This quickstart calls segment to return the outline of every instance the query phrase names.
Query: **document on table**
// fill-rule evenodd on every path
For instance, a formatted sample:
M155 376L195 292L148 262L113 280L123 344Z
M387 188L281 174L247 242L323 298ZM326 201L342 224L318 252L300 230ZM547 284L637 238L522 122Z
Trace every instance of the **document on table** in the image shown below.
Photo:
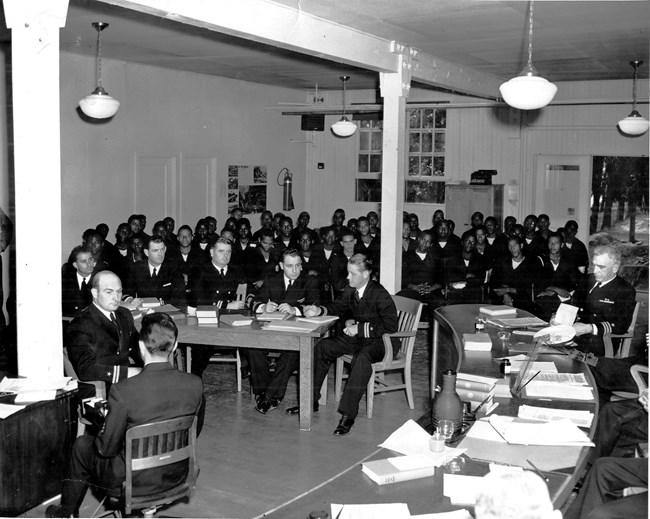
M410 512L406 503L390 503L368 504L337 504L331 503L331 517L339 519L408 519L411 517Z
M34 378L17 378L11 379L5 376L0 383L0 391L14 392L17 393L25 391L42 391L64 389L72 377Z
M430 452L429 447L429 441L430 435L419 425L411 418L395 431L382 443L378 446L406 455L417 454L425 452Z
M538 371L542 372L535 378L538 379L542 375L547 372L552 373L557 373L557 368L554 362L550 361L535 361L531 365L529 373L535 373ZM511 372L516 373L520 371L522 366L527 360L511 360Z
M471 515L467 509L461 509L448 512L423 514L415 515L411 516L412 519L473 519Z
M553 322L554 325L561 325L572 326L576 319L579 308L565 303L561 303L558 308L554 317Z
M1 404L0 402L0 419L4 419L13 414L25 408L25 405L17 405Z
M574 410L562 409L539 407L527 405L519 406L518 415L521 418L545 421L550 421L567 419L579 427L590 428L593 421L594 415L592 412L584 410Z
M450 498L452 505L469 506L473 506L476 502L476 497L482 489L484 485L484 481L483 477L449 474L445 473L443 476L443 495Z
M434 453L429 450L427 452L423 452L416 454L387 458L388 462L396 468L401 471L413 470L425 467L439 467L445 464L449 460L459 456L465 452L465 449L445 447L445 451L438 453Z
M527 398L544 398L562 400L577 400L586 401L595 399L591 387L574 385L563 383L537 381L539 377L527 384L523 390Z
M511 417L494 415L489 417L489 423L496 430L498 434L510 444L527 445L594 446L587 435L568 419L546 422L533 422Z
M296 318L296 321L312 323L317 324L321 324L333 322L337 321L340 318L337 316L319 316L317 317L300 317Z

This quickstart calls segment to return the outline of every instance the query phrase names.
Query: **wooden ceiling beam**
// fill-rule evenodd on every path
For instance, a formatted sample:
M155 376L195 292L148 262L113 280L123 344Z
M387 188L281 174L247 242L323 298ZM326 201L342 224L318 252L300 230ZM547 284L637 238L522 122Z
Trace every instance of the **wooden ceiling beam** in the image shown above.
M353 29L287 6L267 0L240 0L226 4L205 0L99 0L105 3L183 23L336 62L377 72L397 72L399 61L395 48L395 42ZM462 93L495 99L499 95L498 87L503 80L494 76L397 44L412 52L413 58L412 80Z

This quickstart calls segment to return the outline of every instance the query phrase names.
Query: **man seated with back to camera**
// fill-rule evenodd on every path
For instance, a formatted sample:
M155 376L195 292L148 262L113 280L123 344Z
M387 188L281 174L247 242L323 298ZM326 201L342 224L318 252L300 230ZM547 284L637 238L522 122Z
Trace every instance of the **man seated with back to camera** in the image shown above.
M282 254L279 273L266 279L255 297L252 310L256 313L269 312L278 312L290 315L304 315L304 308L308 305L318 305L320 301L317 277L306 275L303 269L301 257L296 249L285 249ZM295 351L282 351L277 359L274 373L271 375L267 356L268 350L253 349L249 350L249 361L252 385L256 400L255 410L263 414L278 407L284 397L289 377L299 364L299 353Z
M172 318L163 312L143 316L138 349L144 361L144 367L138 375L113 385L108 395L108 413L105 419L105 424L98 436L82 435L75 441L69 467L69 474L64 482L60 505L50 505L46 511L46 517L64 517L77 516L89 483L93 483L104 489L119 490L125 479L125 460L124 443L127 429L137 426L185 416L197 416L197 436L202 428L205 404L202 381L199 377L178 370L170 364L170 359L177 346L178 330ZM163 467L136 472L133 477L134 495L146 495L167 490L181 483L187 475L188 467L186 460Z
M247 282L246 274L239 266L230 264L232 253L232 244L228 239L218 238L210 247L211 262L206 262L197 270L194 279L190 279L190 294L189 299L188 314L194 314L198 305L213 305L222 312L228 310L241 310L245 308L245 301L236 301L236 294L238 286ZM208 364L214 348L194 348L192 359L192 373L201 376Z
M354 355L350 368L349 376L337 410L342 416L333 434L340 436L348 434L353 426L357 415L360 401L372 374L372 363L381 361L385 352L382 337L383 333L395 333L398 328L397 312L393 299L384 287L371 279L372 266L363 254L355 254L348 263L348 275L349 285L335 301L323 307L311 306L304 308L307 318L319 315L353 316L345 322L345 327L341 335L323 339L317 343L314 352L313 411L318 411L321 387L332 362L346 354ZM286 409L287 414L299 414L299 406Z
M91 292L93 302L72 320L66 330L64 343L71 363L80 381L105 381L107 392L112 384L139 373L141 361L137 347L138 335L131 312L119 306L122 296L122 285L119 277L110 271L101 271L93 276ZM93 397L95 393L94 387L87 384L80 384L79 398ZM136 365L131 367L130 358Z

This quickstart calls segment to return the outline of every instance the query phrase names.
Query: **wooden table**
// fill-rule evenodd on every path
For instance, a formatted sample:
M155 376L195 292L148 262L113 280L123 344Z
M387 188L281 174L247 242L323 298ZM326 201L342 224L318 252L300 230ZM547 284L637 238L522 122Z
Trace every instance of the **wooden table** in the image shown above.
M251 326L232 327L225 325L215 326L205 325L199 326L195 318L188 318L187 324L178 324L179 335L178 342L187 346L187 360L186 371L191 372L191 347L220 346L299 352L299 404L300 408L299 425L301 430L307 431L311 430L311 423L313 403L313 349L315 342L324 336L328 331L332 323L323 324L312 333L296 333L265 330L255 323Z

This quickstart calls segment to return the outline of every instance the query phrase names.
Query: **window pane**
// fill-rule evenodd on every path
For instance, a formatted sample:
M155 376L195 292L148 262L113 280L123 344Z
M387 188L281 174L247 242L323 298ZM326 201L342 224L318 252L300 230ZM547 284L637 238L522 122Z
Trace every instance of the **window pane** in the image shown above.
M370 156L370 172L374 172L379 173L381 172L381 154L373 154L371 155Z
M359 150L364 151L368 151L369 149L369 133L365 131L360 131L359 134Z
M409 152L419 152L420 150L420 134L416 132L411 132L409 136Z
M420 171L422 176L432 176L432 161L431 157L422 157L421 162Z
M444 153L445 151L445 133L436 132L435 135L435 152L438 153Z
M430 109L426 109L425 111L424 109L423 127L426 128L433 128L434 124L434 110Z
M370 128L372 125L372 121L370 120L361 120L360 123L360 127L363 128Z
M420 110L409 110L409 127L412 128L419 128L420 126Z
M358 179L356 183L356 190L355 197L356 201L365 202L381 202L381 180L377 179Z
M422 134L422 152L424 153L428 152L432 152L432 134L429 132L427 132Z
M411 176L418 176L419 174L419 157L415 156L416 157L409 157L409 162L408 175Z
M434 159L434 175L439 176L444 176L445 164L445 160L444 156L435 156Z
M446 128L446 110L443 109L439 109L435 111L435 128Z
M445 199L445 182L423 181L406 181L405 192L405 202L410 203L444 203Z
M372 133L372 138L371 136L372 141L371 150L374 151L381 151L382 149L382 133L376 131Z
M369 168L368 155L364 154L359 154L359 164L358 171L361 173L367 173Z

